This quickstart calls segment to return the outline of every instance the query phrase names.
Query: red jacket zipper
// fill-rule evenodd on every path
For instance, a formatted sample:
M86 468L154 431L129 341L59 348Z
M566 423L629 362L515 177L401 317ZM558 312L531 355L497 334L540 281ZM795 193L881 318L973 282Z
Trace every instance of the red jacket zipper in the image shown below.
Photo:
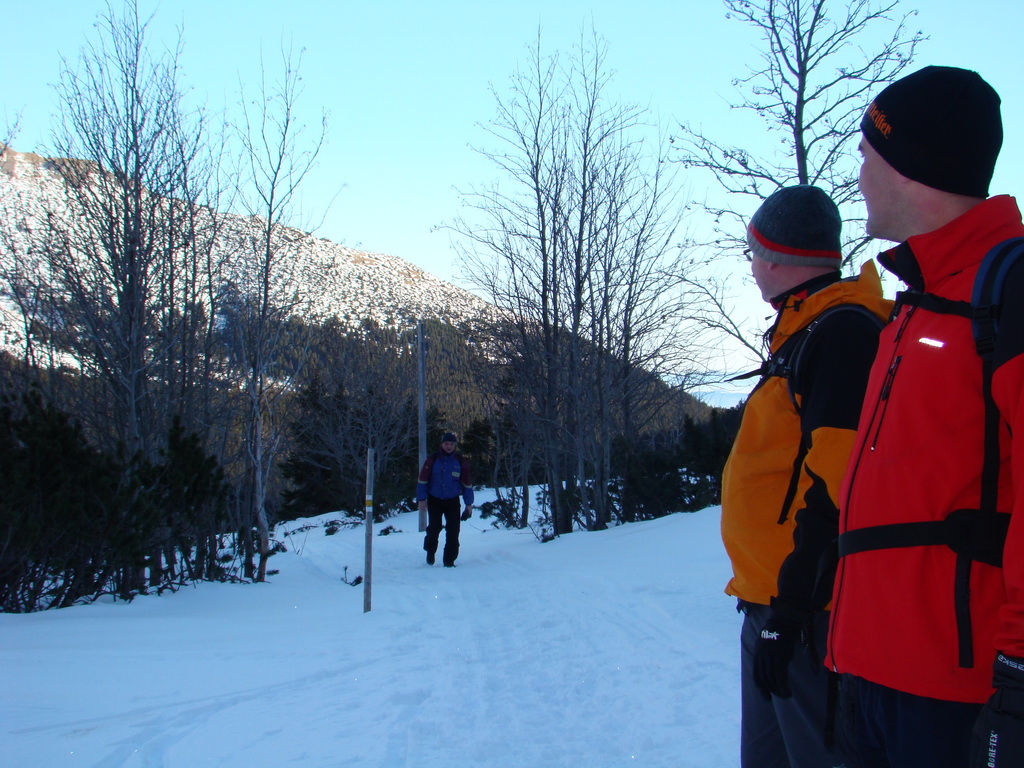
M873 430L873 439L868 450L874 451L878 441L878 437L888 404L894 379L903 356L899 353L901 340L904 332L916 307L912 307L904 314L893 341L892 357L877 400L874 405L871 421L868 426L868 434ZM852 495L853 481L857 473L867 442L861 445L855 461L850 470L850 479L847 489L846 503L842 511L841 529L844 529ZM835 623L841 599L841 593L837 593L833 602L830 623L830 634ZM833 671L837 671L834 652L830 650ZM842 558L839 559L839 568L843 568ZM837 583L841 583L837 572Z

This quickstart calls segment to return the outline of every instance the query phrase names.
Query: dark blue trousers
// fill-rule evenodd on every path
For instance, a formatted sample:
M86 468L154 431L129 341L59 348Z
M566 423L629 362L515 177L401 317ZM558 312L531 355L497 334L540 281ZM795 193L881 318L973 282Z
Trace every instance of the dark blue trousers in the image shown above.
M742 603L745 615L741 632L741 685L742 709L741 732L741 768L851 768L838 750L825 744L829 676L823 662L828 621L828 612L817 612L812 622L813 648L798 644L789 669L789 682L794 696L784 699L773 696L767 700L757 688L753 678L753 656L755 644L770 613L770 606Z
M445 543L442 557L444 565L453 565L459 554L459 537L461 524L460 515L460 497L454 497L450 499L442 499L429 495L427 500L428 520L424 544L424 551L432 554L436 553L439 543L439 537L443 526L445 530Z
M844 675L841 682L840 709L841 727L854 752L857 768L964 768L968 765L972 728L982 708L981 704L951 702L923 697L899 691L850 675Z

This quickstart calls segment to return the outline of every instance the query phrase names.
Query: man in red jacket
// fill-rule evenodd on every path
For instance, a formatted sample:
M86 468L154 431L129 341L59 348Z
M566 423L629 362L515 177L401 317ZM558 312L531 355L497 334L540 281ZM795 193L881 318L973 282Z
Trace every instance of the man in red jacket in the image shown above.
M937 768L973 766L1024 766L1024 270L1024 262L1009 271L993 360L990 394L999 418L988 427L999 442L988 449L997 477L986 471L986 399L981 358L975 348L971 320L951 310L971 301L974 278L984 254L1005 239L1024 236L1020 211L1011 196L988 197L988 187L1002 140L999 96L977 73L951 67L927 67L888 86L872 102L862 122L860 187L866 201L868 235L900 244L878 259L909 286L881 337L840 498L840 561L835 582L827 664L843 675L841 715L862 763L873 768ZM979 553L987 545L998 553L1002 540L987 534L949 533L953 519L972 528L994 500L993 513L1011 513L1002 566Z

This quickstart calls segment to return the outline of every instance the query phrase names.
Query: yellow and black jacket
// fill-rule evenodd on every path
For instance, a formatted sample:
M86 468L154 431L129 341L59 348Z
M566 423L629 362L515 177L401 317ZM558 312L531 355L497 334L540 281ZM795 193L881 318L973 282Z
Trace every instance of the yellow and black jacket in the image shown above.
M722 536L734 573L725 591L745 602L769 605L773 597L797 615L825 608L831 595L831 577L819 580L819 562L837 536L838 514L835 502L853 443L868 375L877 349L879 332L893 305L884 298L875 264L868 262L857 277L840 281L838 273L813 279L771 302L779 310L774 324L766 335L770 352L759 381L746 402L743 419L723 474Z

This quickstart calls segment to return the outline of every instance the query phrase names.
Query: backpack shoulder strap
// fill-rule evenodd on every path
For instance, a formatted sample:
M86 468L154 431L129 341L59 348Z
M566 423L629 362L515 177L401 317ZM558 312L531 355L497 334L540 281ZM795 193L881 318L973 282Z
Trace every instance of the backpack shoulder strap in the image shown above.
M428 455L420 472L420 482L425 482L429 484L434 464L439 453L435 452Z
M799 376L804 359L804 353L808 342L824 320L842 313L855 312L871 319L880 332L886 321L866 307L859 304L840 304L824 310L780 350L791 344L787 351L786 358L773 366L771 358L767 364L766 376L778 376L786 379L788 395L795 411L799 415L801 410L793 385L793 378ZM803 464L810 447L806 436L802 436L794 460L793 469L779 518L780 525L785 522L790 508L796 496Z
M992 248L984 257L977 272L973 288L971 304L973 309L973 331L976 349L983 360L990 359L994 350L1003 293L1006 277L1011 268L1024 256L1024 236L1007 240Z
M842 311L854 311L871 319L880 330L888 322L861 304L841 304L828 308L797 333L757 368L749 372L732 377L728 381L736 381L755 377L777 377L786 379L790 398L795 410L799 413L800 409L793 390L791 380L796 375L802 360L802 354L808 340L816 329L824 319Z
M972 319L972 330L976 350L982 362L982 380L984 403L984 450L982 474L980 509L984 511L994 513L996 509L1000 458L999 447L999 427L1000 415L992 394L993 360L1006 275L1011 268L1024 254L1024 238L1014 238L1005 241L992 248L984 257L977 271L974 283L971 302L974 312Z
M909 289L905 291L897 292L893 314L895 315L901 306L907 306L918 307L934 313L955 315L968 319L974 319L974 308L971 302L955 300L918 290Z
M807 326L801 334L802 338L797 349L792 354L787 378L788 382L790 399L799 414L799 410L792 384L792 378L799 375L804 357L804 351L810 338L825 319L833 317L841 313L855 312L871 320L876 326L879 331L885 326L886 321L866 307L859 304L841 304L825 310Z

